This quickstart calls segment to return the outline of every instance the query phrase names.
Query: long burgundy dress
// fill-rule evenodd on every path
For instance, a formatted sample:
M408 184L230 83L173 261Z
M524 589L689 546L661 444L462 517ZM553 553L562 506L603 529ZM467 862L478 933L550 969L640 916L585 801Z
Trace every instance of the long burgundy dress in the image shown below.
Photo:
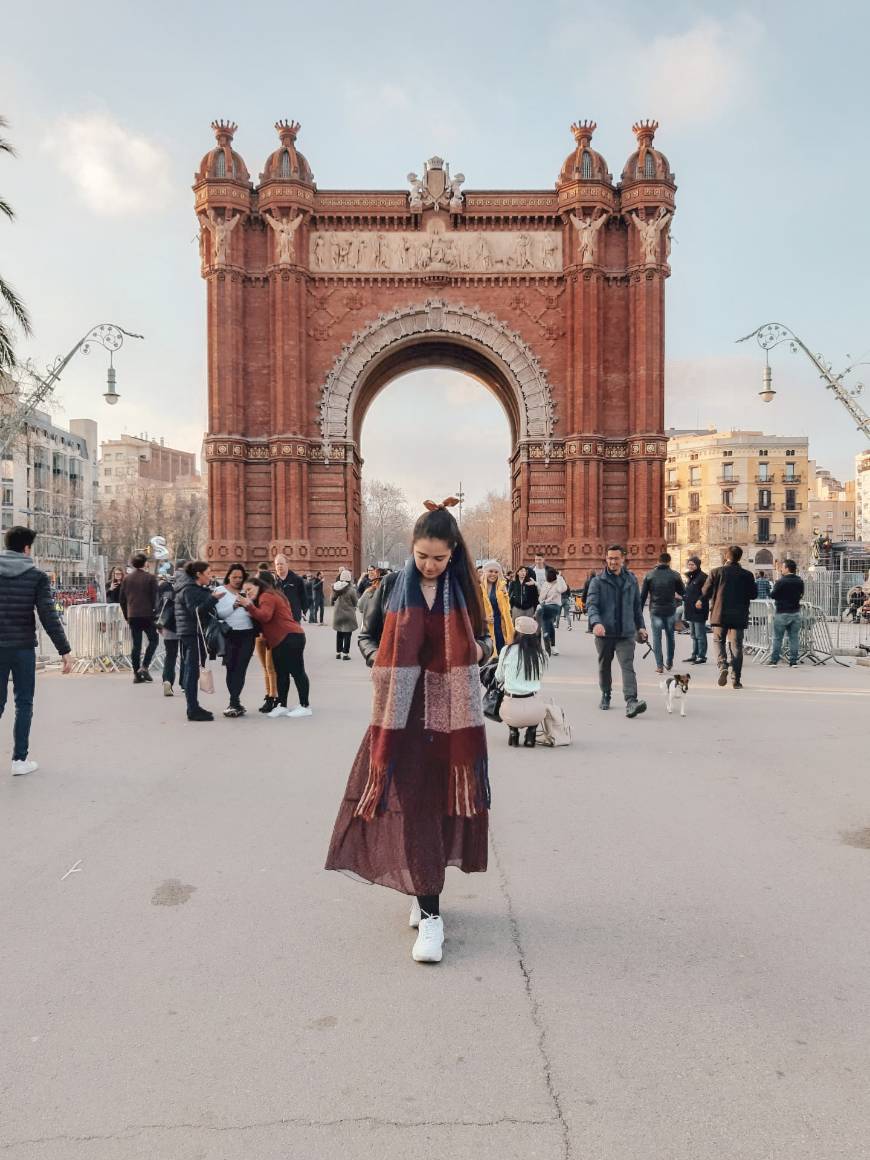
M448 770L445 764L426 757L430 739L424 727L423 672L414 693L407 724L400 741L399 760L389 788L386 809L369 822L353 815L369 778L370 752L370 728L366 733L355 759L334 828L325 869L341 871L366 882L388 887L409 895L441 895L447 866L458 866L465 874L487 870L488 842L488 811L484 809L472 818L448 815ZM426 617L426 631L420 660L424 671L432 653L431 618L441 616L441 584L433 606Z

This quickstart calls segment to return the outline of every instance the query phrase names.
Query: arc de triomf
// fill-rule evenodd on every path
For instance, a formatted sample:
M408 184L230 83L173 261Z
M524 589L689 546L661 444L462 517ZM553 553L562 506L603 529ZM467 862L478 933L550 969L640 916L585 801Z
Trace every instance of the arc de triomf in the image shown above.
M276 126L280 140L255 187L233 143L235 124L214 122L217 145L202 159L193 188L201 232L201 261L208 294L209 430L206 441L210 499L209 558L219 567L236 559L251 564L283 550L298 571L360 566L361 426L377 391L401 372L425 366L449 366L468 372L491 388L503 405L510 421L514 566L540 552L575 583L601 561L606 542L624 542L635 570L648 567L663 548L664 287L676 185L667 160L654 146L655 121L635 124L636 145L617 184L591 143L595 124L573 124L574 145L552 190L473 191L436 156L400 190L318 190L309 163L296 147L299 124L282 120Z

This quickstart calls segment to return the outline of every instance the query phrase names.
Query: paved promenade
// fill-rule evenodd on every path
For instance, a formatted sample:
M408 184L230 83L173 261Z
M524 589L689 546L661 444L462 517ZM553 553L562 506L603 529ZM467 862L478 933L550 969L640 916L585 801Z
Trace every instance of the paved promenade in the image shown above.
M369 685L363 662L336 663L331 631L308 630L313 718L186 724L182 701L120 677L39 677L33 752L43 769L28 779L0 775L0 1156L15 1160L825 1160L866 1160L870 1127L867 1081L870 970L870 669L746 669L744 692L716 688L713 665L695 671L687 719L667 718L650 657L640 666L649 712L633 723L623 718L618 692L610 714L598 712L591 636L562 632L547 684L575 726L575 745L559 751L508 750L506 729L490 725L493 800L490 872L467 878L451 870L443 902L448 940L440 966L413 964L405 898L321 870L342 787L367 720ZM260 676L253 667L248 709L260 704ZM8 754L11 714L0 725L3 753Z

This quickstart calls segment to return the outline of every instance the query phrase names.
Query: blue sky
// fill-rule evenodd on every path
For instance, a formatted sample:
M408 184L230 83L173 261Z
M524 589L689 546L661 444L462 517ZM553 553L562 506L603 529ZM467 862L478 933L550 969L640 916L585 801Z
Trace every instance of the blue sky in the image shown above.
M303 122L299 142L321 187L403 188L406 173L437 152L466 174L468 188L550 188L572 143L568 125L578 117L598 120L597 144L617 177L633 145L631 122L642 116L660 120L657 144L669 155L679 186L668 300L668 420L675 425L759 426L770 433L809 434L817 461L846 476L863 440L805 363L783 350L774 359L778 401L768 408L758 402L761 355L733 341L770 318L786 322L838 366L870 349L870 216L861 204L870 173L863 89L870 18L865 4L769 3L730 8L721 4L571 3L466 3L437 7L398 3L262 4L249 10L227 3L43 3L7 9L0 55L0 109L10 120L19 160L0 160L0 189L18 211L17 225L0 224L0 263L34 314L35 339L21 349L42 363L63 352L93 323L109 319L146 334L146 344L128 344L117 361L122 403L110 413L99 398L105 374L101 354L78 359L62 380L60 418L93 414L105 436L146 430L197 451L205 423L204 288L199 276L191 188L194 168L213 140L208 123L217 116L238 121L237 146L255 177L277 141L272 123L285 115ZM426 493L442 477L469 480L469 497L505 482L507 424L491 397L448 376L463 430L487 432L478 446L455 436L456 417L439 409L430 373L394 384L377 400L364 431L364 453L371 473ZM391 451L414 441L423 404L433 399L426 453L400 467Z

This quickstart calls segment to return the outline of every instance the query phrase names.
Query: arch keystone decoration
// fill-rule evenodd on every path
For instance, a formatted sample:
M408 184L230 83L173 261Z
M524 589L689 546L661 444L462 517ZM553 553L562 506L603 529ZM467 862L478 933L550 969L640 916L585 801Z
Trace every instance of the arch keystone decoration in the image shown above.
M429 299L422 303L380 314L375 320L353 335L350 343L343 346L322 387L320 406L320 423L324 454L328 457L332 442L352 441L353 404L356 392L372 362L395 348L412 344L415 339L453 340L478 349L500 370L511 388L520 418L518 442L541 441L547 460L552 453L555 410L546 372L522 338L494 316L477 308L438 299Z

